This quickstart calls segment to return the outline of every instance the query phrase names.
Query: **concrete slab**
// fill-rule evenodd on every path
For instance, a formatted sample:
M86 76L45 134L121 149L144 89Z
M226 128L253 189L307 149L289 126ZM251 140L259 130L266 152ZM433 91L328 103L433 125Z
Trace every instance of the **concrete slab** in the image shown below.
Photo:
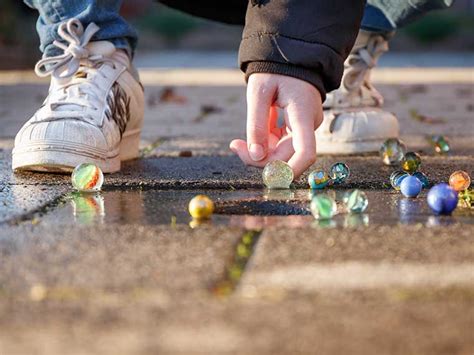
M68 297L84 299L101 293L116 292L123 295L151 291L170 297L174 295L193 298L203 294L208 297L208 289L221 277L227 261L233 254L234 245L243 232L238 228L203 227L196 230L179 226L111 225L87 227L69 226L38 225L33 226L23 225L16 227L4 228L0 239L0 253L2 260L0 267L0 281L2 297L13 297L19 299L35 298L35 287L45 287L45 298Z
M352 262L381 262L396 263L400 262L430 264L435 263L464 263L474 260L474 247L472 240L474 225L461 224L449 225L442 228L428 228L416 225L398 225L396 228L382 225L353 228L313 229L315 228L286 229L281 231L277 228L268 228L262 234L252 260L252 270L259 271L266 271L279 267L289 267L314 263L319 264L326 264Z
M189 302L177 298L165 300L156 293L148 297L139 294L135 296L123 296L111 293L98 295L86 301L68 298L41 301L5 300L0 306L9 308L0 321L0 349L6 353L69 354L174 354L178 353L233 354L264 354L313 353L336 354L346 353L361 354L469 354L474 347L471 331L474 299L472 289L451 288L441 290L423 289L416 290L396 289L377 291L308 294L302 293L267 293L264 297L235 298L225 301L214 300Z
M145 121L142 138L146 140L153 141L159 138L189 136L206 139L218 137L223 140L245 137L246 106L244 82L240 78L237 86L226 83L227 74L182 71L175 72L162 72L144 73L146 88L146 100ZM455 143L459 137L471 137L474 132L474 124L471 119L473 110L472 103L474 96L472 81L467 71L458 75L471 81L456 83L451 71L444 69L445 81L441 83L426 80L436 75L431 73L425 77L416 78L417 72L383 72L383 83L377 86L385 98L387 110L395 113L400 120L402 137L409 142L423 137L428 134L442 134L452 137ZM3 127L0 138L13 138L21 126L34 112L41 103L47 92L47 84L41 81L30 82L21 79L21 75L13 76L19 80L11 85L5 75L0 75L0 112L2 116ZM168 102L161 102L160 97L163 89L173 87L175 93L184 99L184 103ZM420 114L434 119L434 123L421 122L413 118L410 112L415 110ZM179 82L196 76L196 83ZM206 86L206 78L212 78L217 82ZM203 110L207 111L211 107L213 112L202 115ZM157 80L169 76L170 81Z
M65 185L59 185L49 186L45 184L38 183L38 181L33 179L26 179L22 182L16 180L11 171L11 160L9 151L1 149L0 152L0 233L2 233L1 228L3 228L2 224L8 221L10 222L19 221L31 217L32 212L42 210L53 202L59 199L69 188ZM43 175L43 180L50 180Z

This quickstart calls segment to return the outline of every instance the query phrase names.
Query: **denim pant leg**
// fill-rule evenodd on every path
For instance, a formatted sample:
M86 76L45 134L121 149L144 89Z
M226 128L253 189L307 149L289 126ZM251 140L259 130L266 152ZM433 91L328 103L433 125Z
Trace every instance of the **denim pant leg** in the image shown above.
M455 0L399 0L395 1L391 0L368 0L367 3L361 27L363 29L382 32L390 32L416 19L429 11L439 9L448 8L453 4Z
M27 5L39 11L39 17L37 23L37 30L40 40L40 49L44 54L44 56L52 56L60 54L62 51L53 45L53 40L61 40L57 33L58 28L60 23L72 18L78 18L86 28L89 23L94 22L101 29L94 35L93 40L107 40L113 43L118 48L125 49L132 55L136 46L137 38L137 32L118 14L123 0L23 0Z

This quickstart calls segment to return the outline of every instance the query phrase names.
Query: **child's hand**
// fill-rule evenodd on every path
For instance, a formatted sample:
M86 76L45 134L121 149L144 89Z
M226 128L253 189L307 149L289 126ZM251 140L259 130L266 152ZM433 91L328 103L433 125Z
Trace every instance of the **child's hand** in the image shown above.
M318 90L310 84L302 80L288 76L264 73L254 73L249 78L247 90L247 141L238 139L231 142L230 147L233 152L237 154L245 164L260 167L264 167L268 161L281 160L288 162L292 168L296 178L316 161L316 149L315 130L321 124L323 116L321 96ZM277 108L283 109L285 116L285 122L283 127L278 127L278 113Z

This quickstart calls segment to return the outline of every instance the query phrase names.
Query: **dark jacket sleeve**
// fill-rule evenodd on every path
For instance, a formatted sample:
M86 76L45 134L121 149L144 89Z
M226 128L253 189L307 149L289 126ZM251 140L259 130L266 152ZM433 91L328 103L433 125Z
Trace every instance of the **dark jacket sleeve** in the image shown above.
M351 49L356 38L363 12L365 0L251 0L248 5L242 42L240 46L239 61L241 69L245 72L247 80L252 73L261 72L288 75L304 80L314 85L321 93L324 99L326 93L339 87L343 71L343 64Z

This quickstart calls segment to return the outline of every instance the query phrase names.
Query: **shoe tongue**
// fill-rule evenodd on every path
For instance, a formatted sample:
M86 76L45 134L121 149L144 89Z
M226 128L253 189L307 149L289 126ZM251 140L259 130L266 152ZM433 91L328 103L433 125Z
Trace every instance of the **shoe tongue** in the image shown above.
M94 41L87 44L86 48L89 52L91 56L101 55L105 57L111 57L114 53L116 50L115 46L110 42L108 41Z
M125 50L117 49L111 42L105 41L95 41L88 44L86 48L88 49L91 56L100 55L105 57L109 57L115 61L118 62L128 68L130 67L130 59L128 55Z
M130 67L130 59L126 51L122 50L117 50L113 43L106 41L95 41L89 43L86 47L89 52L90 56L100 56L107 57L111 58L114 62L118 62L128 68ZM65 111L81 109L81 106L75 104L65 103L57 105L54 109L56 111ZM79 71L73 76L77 78L81 77L85 78L87 74L79 70ZM61 79L57 80L53 78L59 84L63 83ZM76 90L79 88L72 88L69 90ZM73 80L71 78L66 80Z

